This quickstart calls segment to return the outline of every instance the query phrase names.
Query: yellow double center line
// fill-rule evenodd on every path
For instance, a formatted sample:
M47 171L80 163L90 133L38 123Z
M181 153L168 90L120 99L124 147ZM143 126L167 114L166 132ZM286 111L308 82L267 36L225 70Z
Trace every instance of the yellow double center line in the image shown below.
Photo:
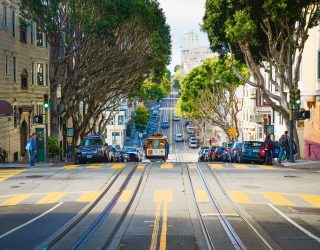
M160 226L161 212L161 207L162 209L162 225L161 229L160 246L159 250L165 250L166 248L167 229L168 225L167 226L168 216L168 204L173 201L172 200L172 192L170 191L155 191L154 196L154 201L157 205L156 210L156 214L154 224L151 241L150 250L156 250L157 248L158 242L158 238Z

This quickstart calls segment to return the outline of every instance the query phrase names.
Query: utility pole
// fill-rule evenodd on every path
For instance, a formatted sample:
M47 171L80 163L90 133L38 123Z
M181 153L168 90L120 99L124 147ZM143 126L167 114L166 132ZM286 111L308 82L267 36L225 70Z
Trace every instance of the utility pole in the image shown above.
M291 162L295 162L294 157L294 151L293 134L293 130L295 125L294 118L294 101L295 101L292 97L295 95L291 94L295 91L294 90L292 75L292 48L291 44L289 44L288 57L288 64L289 70L288 74L290 98L289 105L290 112L289 115L289 140L290 138L289 145L289 161Z

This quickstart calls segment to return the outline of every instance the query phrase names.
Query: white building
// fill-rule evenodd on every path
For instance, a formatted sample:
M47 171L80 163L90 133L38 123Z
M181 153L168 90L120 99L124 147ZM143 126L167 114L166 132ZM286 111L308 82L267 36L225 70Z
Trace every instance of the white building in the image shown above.
M187 33L181 38L181 64L183 68L183 72L184 74L188 74L193 68L199 65L208 58L215 56L216 55L212 52L208 46L200 46L198 36L194 31Z
M106 116L108 117L110 113L114 114L112 119L108 125L107 126L107 135L106 142L110 145L123 147L126 140L126 131L128 123L131 121L132 111L133 113L133 107L131 107L131 105L127 100L123 100L123 102L122 106L115 111L106 111Z

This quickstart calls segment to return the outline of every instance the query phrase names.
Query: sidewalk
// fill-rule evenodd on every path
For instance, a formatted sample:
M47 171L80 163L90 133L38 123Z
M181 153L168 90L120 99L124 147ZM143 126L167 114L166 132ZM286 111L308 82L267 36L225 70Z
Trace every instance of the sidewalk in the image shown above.
M29 163L27 162L23 163L20 162L16 163L0 163L0 169L10 168L13 169L26 168L30 168ZM36 161L34 169L35 168L50 167L59 167L72 164L72 163L59 162L57 163L43 163L45 162L37 163Z
M316 161L308 160L300 159L302 160L295 160L297 161L293 163L289 162L282 162L283 167L276 164L274 166L282 168L288 168L303 169L316 170L320 170L320 161Z

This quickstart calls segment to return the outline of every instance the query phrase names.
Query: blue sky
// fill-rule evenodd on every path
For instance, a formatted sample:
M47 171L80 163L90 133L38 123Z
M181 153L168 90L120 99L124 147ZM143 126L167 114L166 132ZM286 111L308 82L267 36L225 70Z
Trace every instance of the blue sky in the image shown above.
M200 32L200 26L205 10L205 0L158 0L162 9L164 10L167 19L167 23L169 24L171 29L172 43L172 60L169 68L173 73L174 66L180 63L180 39L182 35L191 31L198 33L201 45L209 45L208 39L206 33Z

